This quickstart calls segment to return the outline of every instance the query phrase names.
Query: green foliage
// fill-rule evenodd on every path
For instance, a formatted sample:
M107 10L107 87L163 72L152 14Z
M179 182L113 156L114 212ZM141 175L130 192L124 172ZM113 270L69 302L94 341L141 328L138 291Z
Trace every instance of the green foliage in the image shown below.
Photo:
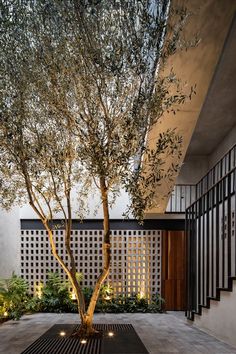
M114 290L113 289L109 284L103 284L100 289L100 291L99 295L100 299L105 300L105 301L108 300L108 301L112 298Z
M77 312L77 304L71 300L68 281L63 280L59 274L50 272L48 275L48 279L46 284L42 289L42 294L40 298L36 296L32 297L28 296L28 285L26 281L14 274L10 279L0 279L0 317L4 318L4 313L8 313L7 318L12 319L19 319L25 312L53 312L57 313L66 312ZM164 301L159 294L154 295L150 303L144 298L137 294L133 294L127 297L121 295L113 298L113 288L106 284L104 284L101 288L96 308L96 312L122 313L147 312L160 312ZM93 291L92 287L84 287L83 289L86 305L88 305Z
M36 296L33 297L28 294L28 283L23 279L15 275L14 272L10 279L0 279L0 318L13 319L19 319L24 313L45 312L53 312L57 313L66 312L78 312L77 304L71 298L69 289L70 285L68 281L66 281L57 273L50 272L45 286L42 287L42 293L40 297ZM152 299L150 303L148 303L147 299L137 294L133 294L127 297L122 295L115 297L113 295L113 288L108 284L104 284L101 288L96 308L96 312L120 313L149 312L161 312L164 301L157 293ZM86 306L88 305L94 288L88 287L84 287L83 290ZM77 274L78 280L82 280L82 274ZM7 313L7 317L3 315Z
M41 312L42 310L42 306L41 299L35 296L33 297L29 297L29 298L26 304L25 309L27 313L32 313Z
M69 285L68 281L66 281L56 272L49 272L47 273L48 277L45 288L44 286L43 289L43 296L56 296L61 294L63 295L67 293L68 293L68 289Z
M142 220L144 211L158 203L157 187L161 179L169 180L179 167L178 161L181 155L181 138L175 129L164 132L152 149L147 144L147 135L164 111L173 109L187 99L190 94L182 92L180 81L172 72L166 74L164 67L167 58L181 48L181 34L188 15L186 9L173 11L170 0L160 2L120 0L112 1L103 0L96 2L55 1L51 2L39 1L26 3L7 0L2 6L2 18L1 57L3 64L2 115L0 129L0 192L5 207L30 200L38 214L45 220L48 214L51 220L59 210L64 213L62 200L69 197L68 193L73 187L77 188L79 199L77 208L83 217L86 210L86 196L99 184L100 178L104 178L110 195L116 199L121 187L129 193L131 203L127 213ZM165 173L166 154L172 159L172 164ZM43 199L44 205L38 206Z
M147 299L139 295L134 293L133 295L127 296L120 295L116 297L112 297L108 300L106 300L100 296L100 297L97 303L96 310L97 312L122 313L131 313L140 312L145 313L152 312L154 313L162 311L162 305L164 301L157 293L149 303Z
M156 293L154 296L153 294L152 301L151 303L154 305L160 310L162 309L165 302L165 301L161 296L159 293Z
M82 290L84 295L85 303L86 306L88 306L93 292L93 288L89 287L84 287Z
M59 274L55 272L55 273L50 272L48 275L48 279L45 286L42 289L42 295L40 300L38 304L40 311L45 312L70 312L75 310L76 308L71 299L70 298L69 287L70 285L68 281L63 280Z
M169 23L171 0L159 1L102 0L94 1L54 0L21 1L7 0L1 3L1 35L0 39L2 72L0 131L0 196L3 207L7 208L28 202L44 224L50 236L52 220L56 220L60 211L64 216L67 249L72 271L55 251L53 237L49 237L54 254L68 275L75 272L73 253L70 247L71 226L74 204L70 193L75 189L78 197L75 209L83 219L88 211L88 197L97 188L101 198L109 207L123 189L129 194L130 206L127 213L142 221L145 211L159 203L157 192L157 187L162 179L168 182L179 168L182 139L174 128L163 133L150 149L147 143L149 132L165 110L171 111L177 105L182 104L189 95L182 92L180 82L172 72L166 74L164 66L167 58L180 48L180 36L186 16L186 11L178 11ZM40 303L43 310L62 310L71 306L67 287L54 276L46 283ZM146 306L146 302L138 303L137 299L129 298L124 304L129 311ZM101 306L108 306L100 298ZM86 302L90 295L86 289ZM167 154L172 162L169 167Z
M10 279L0 279L0 316L3 317L5 313L5 317L18 320L22 315L25 311L27 302L29 298L28 289L28 284L25 280L18 276L13 273Z

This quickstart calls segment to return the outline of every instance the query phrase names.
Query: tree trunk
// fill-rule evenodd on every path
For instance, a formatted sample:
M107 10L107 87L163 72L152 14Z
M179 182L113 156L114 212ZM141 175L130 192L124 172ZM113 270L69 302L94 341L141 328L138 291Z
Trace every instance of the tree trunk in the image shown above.
M80 316L81 320L82 324L86 316L85 311L85 305L84 296L76 278L76 273L74 269L70 270L65 264L57 252L55 243L54 243L52 231L48 223L43 220L43 223L45 227L48 232L49 239L52 250L52 252L54 256L62 267L67 275L70 281L76 296L78 307L78 312ZM74 260L72 253L70 251L69 256L72 257L73 262Z
M56 246L54 242L52 230L48 223L48 220L44 218L40 215L42 221L45 227L48 232L49 239L53 254L68 276L73 288L74 289L78 305L78 312L80 316L81 322L81 326L79 331L74 334L85 338L93 335L98 332L93 329L93 317L101 286L108 275L110 266L111 256L110 231L109 215L108 194L108 190L106 186L105 179L101 177L100 182L100 188L102 199L104 221L103 224L104 237L103 242L103 255L104 259L103 264L103 269L96 282L94 289L87 311L86 311L85 307L84 296L76 278L75 265L73 255L71 251L69 242L70 242L69 236L70 232L70 227L69 229L66 241L66 247L72 263L72 267L73 268L69 269L58 254L56 248ZM34 205L34 209L36 209Z
M104 220L103 225L104 234L103 247L103 255L104 259L103 264L103 268L102 272L98 278L96 283L94 289L88 308L83 320L82 319L81 333L84 333L85 336L88 336L96 332L92 327L93 321L93 317L100 290L101 286L108 275L110 266L111 256L110 232L109 213L108 196L108 192L104 178L100 178L100 187L102 199L103 211Z

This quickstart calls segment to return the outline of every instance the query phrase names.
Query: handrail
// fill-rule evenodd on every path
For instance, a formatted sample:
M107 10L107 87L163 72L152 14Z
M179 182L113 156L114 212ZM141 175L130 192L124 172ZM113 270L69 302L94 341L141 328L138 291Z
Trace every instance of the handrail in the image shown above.
M230 154L231 151L235 148L236 148L236 144L235 144L223 155L224 156L218 159L220 160L216 160L218 161L214 164L214 166L210 168L207 172L199 181L196 185L202 181L217 165L229 154Z
M215 183L205 192L199 197L191 204L189 206L186 210L190 208L201 199L205 196L218 185L218 183L222 182L225 179L231 174L232 174L232 171L233 173L235 169L236 171L236 166L232 168L227 174L222 177Z
M215 183L221 179L224 175L232 170L236 164L236 144L234 144L222 158L218 160L218 161L200 180L196 185L196 194L197 196L201 196L207 187L207 189L209 189L209 185L211 186L213 181L213 179Z
M202 196L206 195L210 189L215 187L214 186L226 176L234 170L236 165L236 144L234 144L221 159L219 159L215 165L203 176L197 184L176 184L173 189L166 209L166 213L184 213L186 209L193 205L195 201L200 199ZM176 194L173 199L173 193L177 188L184 189L184 195L180 197L185 199L185 204L184 202L185 210L183 207L183 203L180 201L178 201L178 197ZM186 203L186 199L190 199L189 200L189 203ZM179 204L179 209L175 207ZM195 200L192 200L193 194ZM188 191L191 195L189 198Z
M236 277L236 244L235 240L236 222L236 165L215 183L193 203L186 209L186 221L187 247L188 251L187 256L187 309L186 314L189 319L194 320L194 314L201 315L203 307L209 308L211 299L220 301L220 292L223 290L228 291L232 291L232 282Z

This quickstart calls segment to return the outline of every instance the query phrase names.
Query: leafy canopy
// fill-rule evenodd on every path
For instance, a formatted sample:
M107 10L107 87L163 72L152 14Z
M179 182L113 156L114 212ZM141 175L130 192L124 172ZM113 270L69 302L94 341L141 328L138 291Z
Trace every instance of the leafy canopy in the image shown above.
M156 201L156 187L162 178L169 178L178 167L178 159L181 153L181 139L174 130L169 130L159 137L154 148L149 148L147 142L148 133L163 113L177 103L183 103L186 97L180 90L179 82L171 71L166 77L161 73L167 58L178 48L182 25L186 19L186 11L182 9L174 12L170 10L170 0L137 0L60 1L19 1L8 0L1 4L2 35L1 40L1 58L3 69L3 86L1 90L0 159L0 193L6 207L10 207L14 203L23 203L28 200L40 217L52 219L60 209L66 218L70 217L70 208L64 208L71 203L71 190L76 187L79 198L78 209L84 210L84 200L93 186L99 186L101 178L105 180L107 190L116 197L120 188L124 188L131 197L130 210L136 218L142 218L144 210L153 206ZM173 155L173 165L164 173L165 156ZM47 207L47 212L42 205L42 200ZM174 13L171 20L168 25L168 18ZM175 94L171 95L174 86Z

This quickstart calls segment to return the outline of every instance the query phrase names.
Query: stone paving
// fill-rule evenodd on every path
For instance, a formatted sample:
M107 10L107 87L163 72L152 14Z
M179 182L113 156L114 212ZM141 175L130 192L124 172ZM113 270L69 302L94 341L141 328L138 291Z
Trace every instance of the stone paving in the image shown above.
M236 349L197 329L191 326L185 319L182 313L170 312L166 314L95 314L95 323L131 323L140 337L150 354L178 353L183 354L223 354L227 353L236 354ZM64 323L71 324L79 322L77 314L36 314L32 315L24 315L20 321L8 321L0 326L0 354L19 354L34 341L53 325L57 323Z

